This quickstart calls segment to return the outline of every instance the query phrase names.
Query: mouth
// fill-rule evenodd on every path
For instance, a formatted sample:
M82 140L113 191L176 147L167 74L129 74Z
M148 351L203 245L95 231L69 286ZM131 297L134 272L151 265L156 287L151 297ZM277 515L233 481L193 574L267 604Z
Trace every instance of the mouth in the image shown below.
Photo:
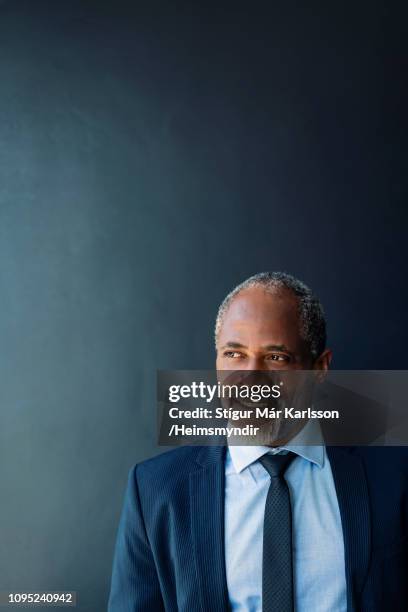
M236 398L232 402L238 404L247 409L253 409L258 408L262 409L269 408L270 404L268 402L262 401L252 401L248 399Z

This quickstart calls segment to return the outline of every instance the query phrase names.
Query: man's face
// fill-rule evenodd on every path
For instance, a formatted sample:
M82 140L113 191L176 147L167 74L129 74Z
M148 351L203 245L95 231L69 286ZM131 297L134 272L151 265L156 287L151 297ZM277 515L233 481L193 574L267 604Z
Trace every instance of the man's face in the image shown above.
M272 293L266 291L261 287L255 287L242 291L234 298L225 314L218 336L216 366L216 370L273 370L312 369L313 365L313 360L307 345L300 334L299 316L297 310L297 299L289 290L280 290Z
M281 290L267 293L261 286L242 291L234 298L225 314L218 337L216 367L219 380L225 384L249 385L276 384L283 385L280 398L274 401L273 407L278 409L287 406L293 406L300 409L309 406L313 391L313 380L307 372L296 374L290 373L298 370L327 369L330 359L330 351L326 351L320 359L314 360L307 344L301 337L297 298L288 290ZM261 427L257 442L274 446L290 439L305 425L305 420L292 421L279 418L273 420L267 418L254 418L253 425ZM225 403L228 408L242 408L242 400L236 399Z

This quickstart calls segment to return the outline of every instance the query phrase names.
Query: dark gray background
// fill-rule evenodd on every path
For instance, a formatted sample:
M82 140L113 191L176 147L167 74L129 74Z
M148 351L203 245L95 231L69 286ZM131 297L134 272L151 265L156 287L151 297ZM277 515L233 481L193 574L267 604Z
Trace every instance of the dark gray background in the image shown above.
M0 589L77 589L80 612L100 612L106 608L114 538L129 466L155 452L155 372L157 368L208 368L213 364L212 327L219 300L238 282L256 271L283 269L301 277L320 294L329 318L329 336L337 368L407 368L406 331L407 190L406 155L407 68L406 19L399 5L387 2L319 3L185 3L6 0L0 3L0 262L1 413L0 440Z

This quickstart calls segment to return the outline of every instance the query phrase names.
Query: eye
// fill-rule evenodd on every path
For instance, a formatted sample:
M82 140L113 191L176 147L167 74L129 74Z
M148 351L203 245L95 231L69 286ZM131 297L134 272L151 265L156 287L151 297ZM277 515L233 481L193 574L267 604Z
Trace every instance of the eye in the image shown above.
M281 362L286 362L290 361L289 357L287 355L281 354L272 354L268 356L267 355L266 359L269 360Z
M223 356L227 358L236 359L244 356L243 355L243 354L237 351L225 351L223 354Z

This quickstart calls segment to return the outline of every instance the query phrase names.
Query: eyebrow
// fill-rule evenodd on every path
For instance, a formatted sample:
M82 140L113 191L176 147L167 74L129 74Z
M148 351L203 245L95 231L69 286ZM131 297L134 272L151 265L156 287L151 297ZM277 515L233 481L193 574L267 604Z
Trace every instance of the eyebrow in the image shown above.
M262 347L265 350L272 350L285 351L289 352L287 347L283 344L279 345L275 345L271 344L273 345L269 345Z
M226 348L247 349L248 347L238 342L230 341L224 345L223 344L222 349ZM273 344L262 347L263 350L267 350L288 351L287 347L284 345L276 345Z
M222 346L222 349L227 348L247 348L246 346L242 344L237 342L229 341Z

